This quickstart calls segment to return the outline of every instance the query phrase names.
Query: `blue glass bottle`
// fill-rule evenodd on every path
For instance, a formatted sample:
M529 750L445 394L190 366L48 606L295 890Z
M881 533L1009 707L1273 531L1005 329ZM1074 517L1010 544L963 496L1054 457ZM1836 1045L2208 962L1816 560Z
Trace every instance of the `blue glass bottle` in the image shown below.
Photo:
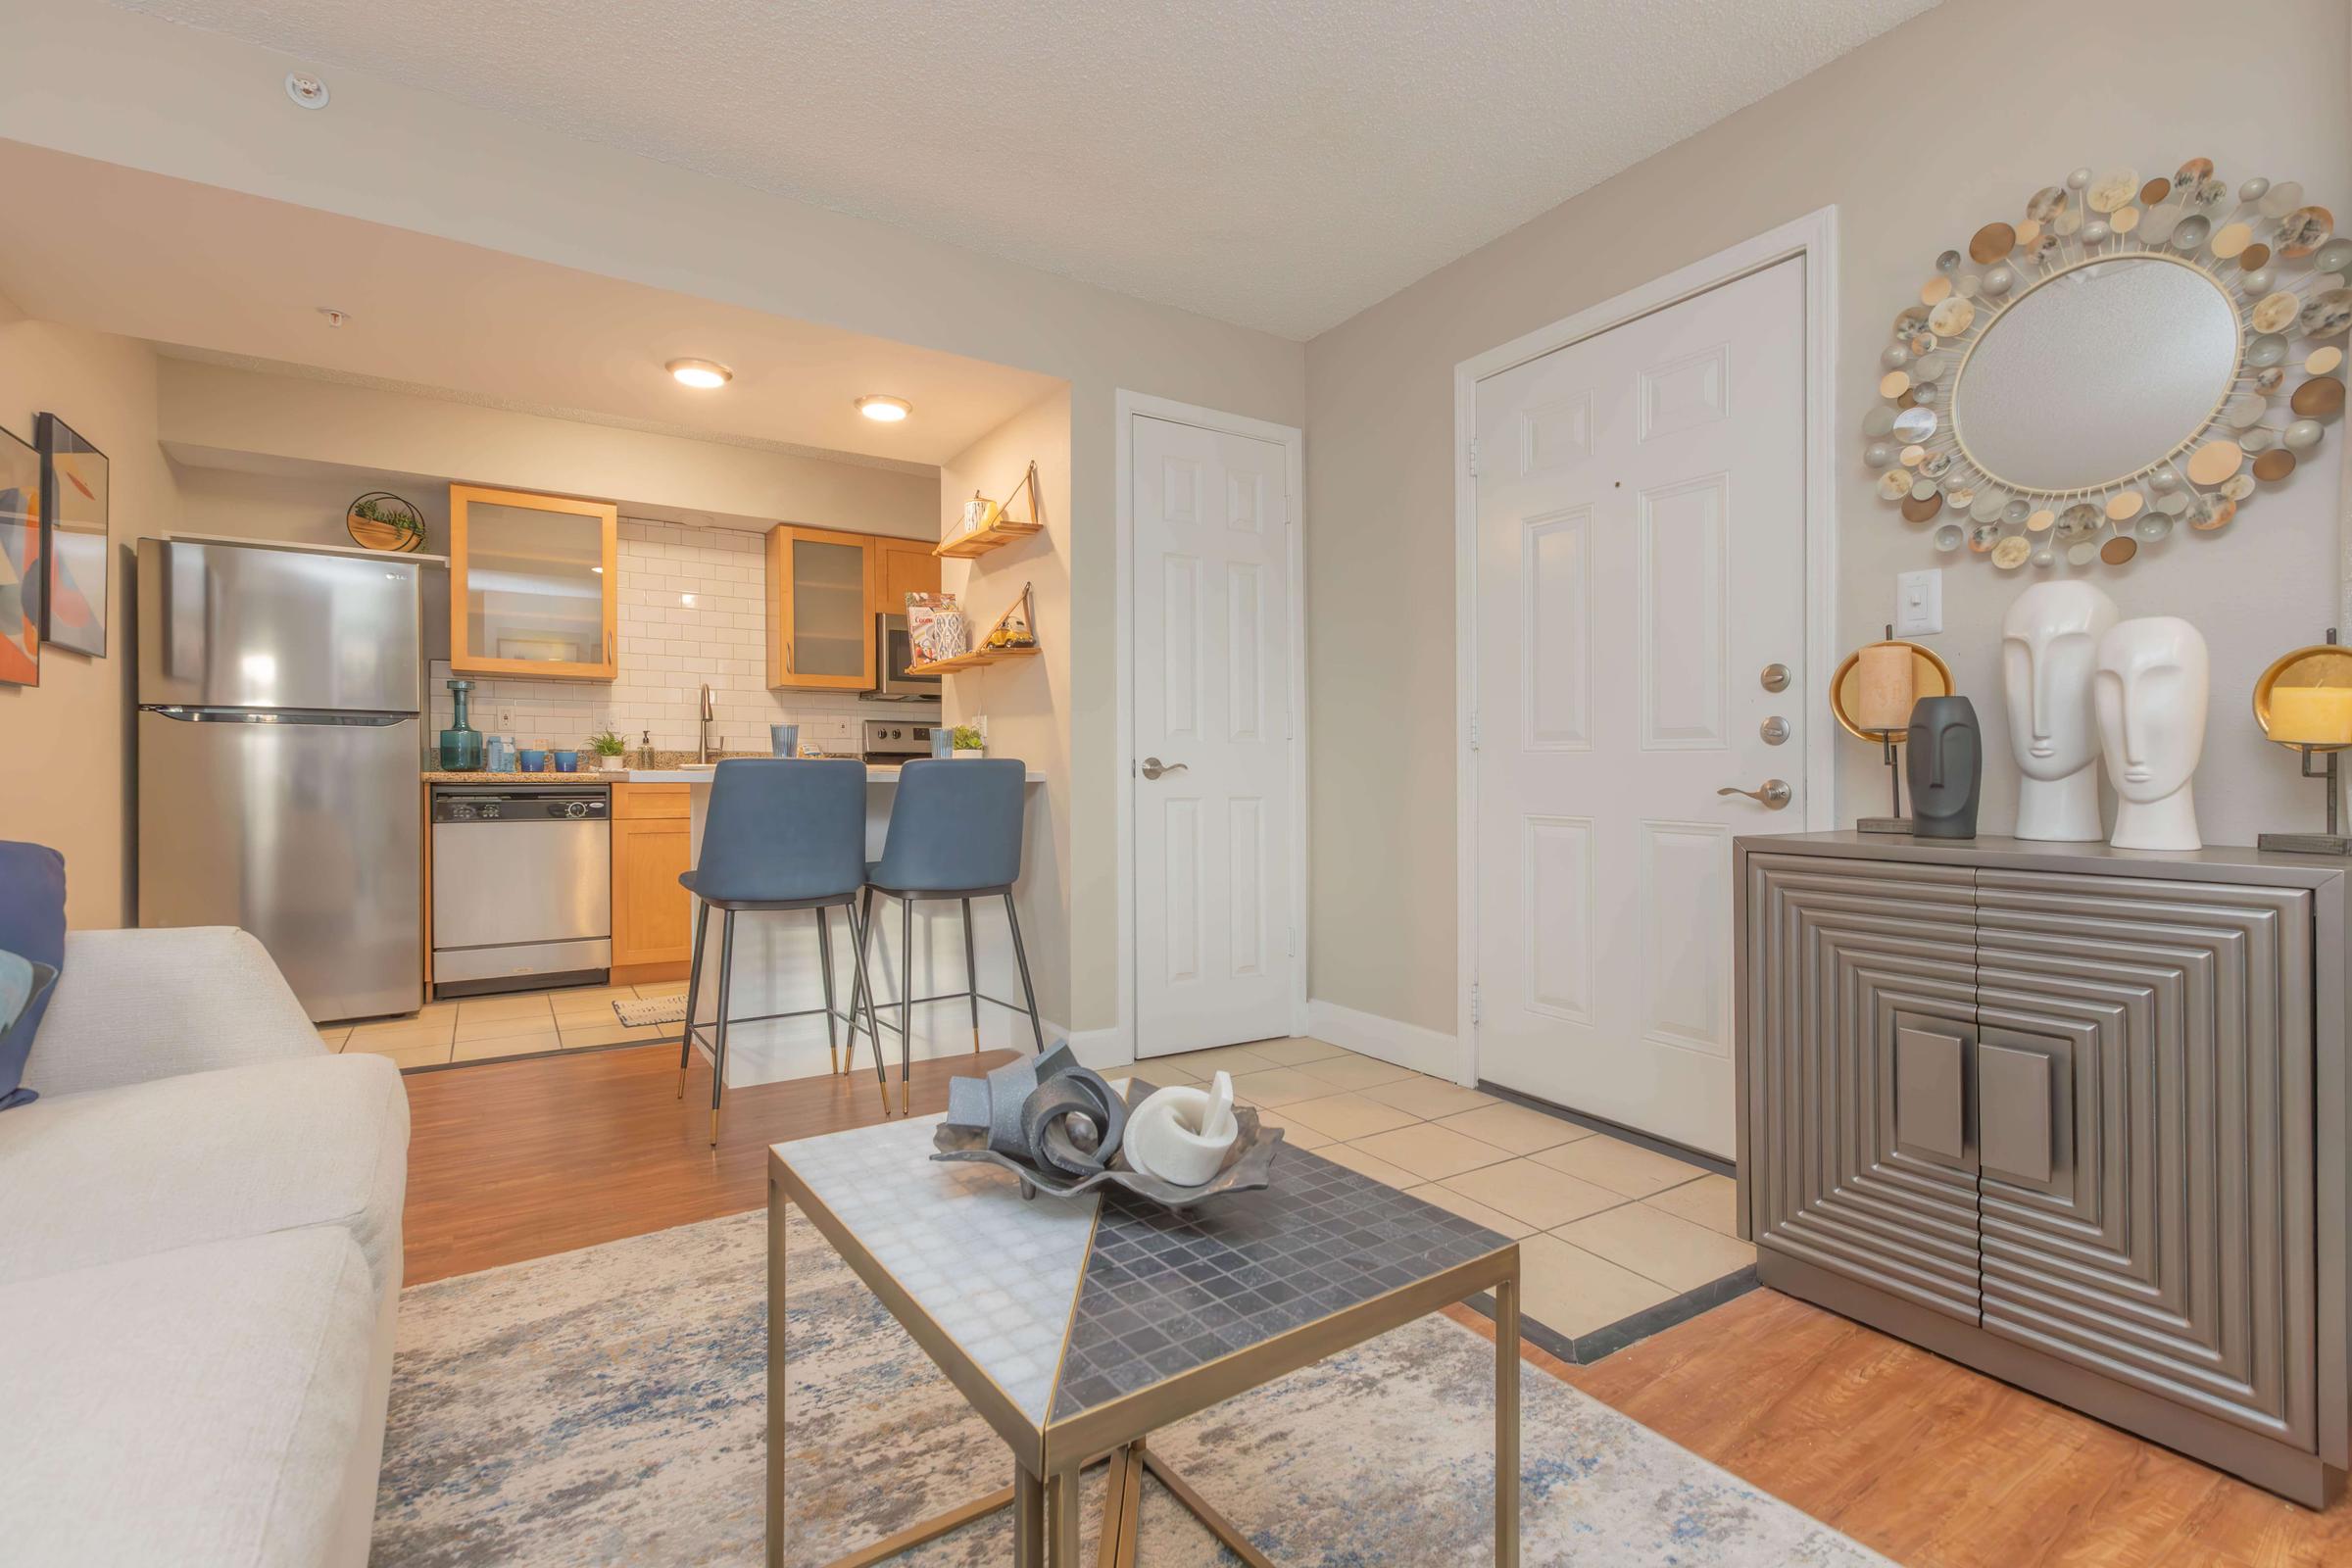
M440 733L439 752L441 769L451 771L473 771L482 768L483 757L482 736L469 724L469 697L471 681L454 678L446 683L453 697L453 725Z

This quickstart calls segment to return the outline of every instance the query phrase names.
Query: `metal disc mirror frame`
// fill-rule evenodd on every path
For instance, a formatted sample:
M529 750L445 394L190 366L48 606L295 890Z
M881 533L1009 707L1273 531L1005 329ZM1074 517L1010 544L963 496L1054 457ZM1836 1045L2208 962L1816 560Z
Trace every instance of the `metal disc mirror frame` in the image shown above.
M2005 571L2056 564L2120 565L2181 532L2222 531L2258 489L2285 483L2343 406L2344 336L2352 324L2352 238L2338 237L2330 211L2306 201L2300 185L2256 177L2230 187L2204 159L2191 159L2167 178L2082 169L2029 197L2017 219L1990 222L1935 260L1914 300L1895 316L1879 364L1879 398L1864 423L1864 457L1884 497L1942 551L1965 546Z

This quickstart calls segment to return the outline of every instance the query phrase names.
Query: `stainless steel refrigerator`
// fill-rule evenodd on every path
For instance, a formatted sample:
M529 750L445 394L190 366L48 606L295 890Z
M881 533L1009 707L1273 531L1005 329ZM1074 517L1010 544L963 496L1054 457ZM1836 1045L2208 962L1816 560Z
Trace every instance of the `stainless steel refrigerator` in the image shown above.
M137 566L138 916L142 926L237 925L263 942L315 1021L414 1011L422 1003L420 767L423 722L419 564L378 556L240 543L141 539Z

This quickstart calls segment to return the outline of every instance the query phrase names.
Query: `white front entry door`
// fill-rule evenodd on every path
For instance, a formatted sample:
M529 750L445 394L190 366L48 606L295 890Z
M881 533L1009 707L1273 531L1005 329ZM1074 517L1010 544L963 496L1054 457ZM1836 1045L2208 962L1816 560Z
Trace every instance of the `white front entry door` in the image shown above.
M1291 1034L1298 964L1294 914L1293 723L1289 451L1284 445L1134 414L1132 431L1134 773L1137 1055L1162 1054Z
M1736 835L1802 828L1810 689L1805 683L1804 263L1788 261L1480 381L1475 404L1477 542L1478 1054L1480 1076L1510 1089L1727 1157L1735 1152L1731 842ZM1774 779L1789 791L1782 809L1719 789L1760 789ZM1767 691L1762 672L1776 663L1791 671L1788 689Z

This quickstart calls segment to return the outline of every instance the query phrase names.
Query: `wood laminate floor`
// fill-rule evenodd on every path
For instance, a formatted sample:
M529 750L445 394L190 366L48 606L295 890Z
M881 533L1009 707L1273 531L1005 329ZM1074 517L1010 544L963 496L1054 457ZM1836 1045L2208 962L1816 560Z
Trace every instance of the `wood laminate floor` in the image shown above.
M1527 1358L1757 1486L1912 1568L2352 1568L2352 1502L2317 1515L2093 1421L1772 1291L1757 1291L1588 1367L1569 1367L1533 1348ZM408 1075L414 1129L406 1221L407 1280L414 1284L740 1211L764 1202L763 1152L769 1143L876 1121L881 1109L871 1078L806 1080L731 1091L716 1151L707 1146L708 1066L698 1054L679 1103L675 1048L656 1045ZM973 1070L974 1057L915 1064L912 1101L917 1114L944 1109L948 1078ZM1486 1319L1459 1308L1462 1322L1491 1332Z

